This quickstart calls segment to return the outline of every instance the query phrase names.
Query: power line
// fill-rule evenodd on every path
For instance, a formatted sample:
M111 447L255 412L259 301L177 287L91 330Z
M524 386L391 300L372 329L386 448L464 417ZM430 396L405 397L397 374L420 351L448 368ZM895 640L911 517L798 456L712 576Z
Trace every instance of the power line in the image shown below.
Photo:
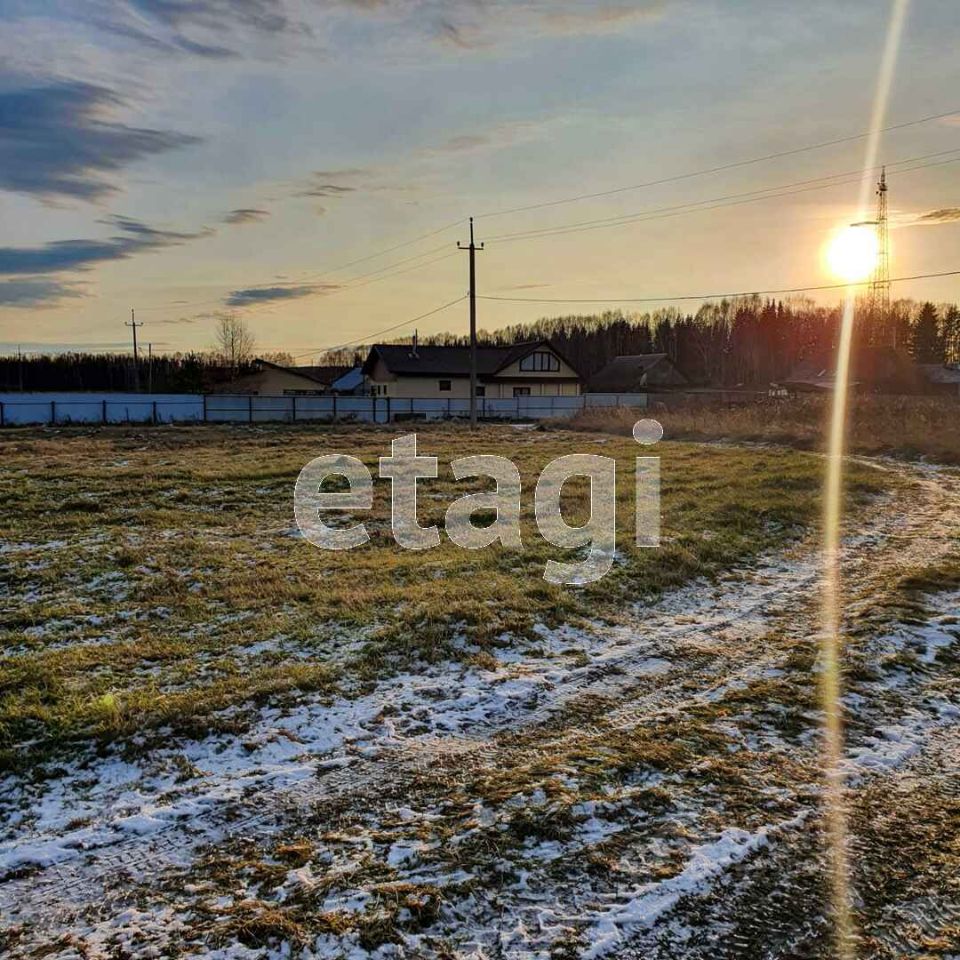
M488 242L510 242L611 227L696 212L702 209L713 209L778 198L858 182L863 175L864 170L851 170L835 174L801 180L752 191L730 194L612 217L598 218L538 229L497 235L490 237ZM920 161L960 152L957 148L891 162L887 167L896 167L912 163L918 165L897 171L901 174L957 161L960 157L926 163ZM879 170L879 166L870 169Z
M754 296L769 296L786 294L844 289L852 287L869 286L873 281L868 279L860 282L819 285L774 289L675 296L653 296L634 298L541 298L480 295L479 299L492 301L542 303L587 303L591 304L671 302L703 300L733 299ZM960 270L890 278L890 283L956 276L960 275Z
M489 212L481 216L490 218L528 210L540 209L583 200L615 195L620 193L703 176L722 171L757 164L779 158L812 151L841 143L863 139L867 135L862 133L789 149L673 176L622 187L512 208ZM466 218L461 217L453 221L414 237L370 254L328 268L322 273L287 282L292 285L319 281L339 271L382 256L437 235L464 223ZM526 231L489 238L489 242L519 239L541 235L554 235L554 231L574 232L573 228L581 224L572 224L543 229L539 231ZM914 126L957 115L958 110L951 110L888 126L882 132L889 132ZM209 299L173 305L179 308L223 303L223 297ZM629 222L633 218L645 218L660 211L649 211L610 219L620 222ZM436 251L432 250L373 272L379 273ZM707 200L681 206L701 206L715 201ZM353 288L349 282L336 291L331 291L327 294ZM144 309L169 309L158 304ZM373 274L364 274L352 280L361 280ZM752 199L772 199L775 194ZM584 227L594 225L588 221L584 223ZM906 163L911 161L903 160L898 163ZM663 208L670 211L675 208Z
M434 248L421 254L391 264L387 267L352 278L341 286L328 292L327 295L349 291L389 277L403 274L449 258L455 255L455 251L449 253L449 248L446 244L440 247ZM445 250L448 251L441 256L402 270L394 271L394 268Z
M423 268L450 258L456 255L456 251L446 253L433 259L398 270L394 268L444 250L448 250L447 244L413 256L360 276L342 285L326 291L316 291L317 295L328 297L353 290L364 286ZM208 300L174 304L169 307L157 305L146 309L184 309L191 307L216 304L225 305L224 297L216 297ZM283 287L297 286L298 282L290 281L284 284L276 284Z
M414 238L396 244L392 246L368 255L328 268L321 275L315 275L312 279L317 280L353 266L379 257L424 240L461 225L465 218L461 217L456 220ZM306 277L296 282L309 282L311 278Z
M596 199L631 191L699 177L812 151L843 143L865 139L870 133L865 132L859 134L836 138L813 144L767 154L752 158L723 164L690 172L596 192L582 194L550 201L513 207L481 214L481 218L489 218L572 203L590 199ZM889 132L914 126L957 115L957 109L946 112L936 114L884 127L880 132Z
M367 342L374 338L378 337L427 318L461 302L466 299L468 295L461 295L460 297L424 313L391 326L365 335L357 339L343 343L319 347L301 354L295 355L293 359L297 359L317 353L344 348Z

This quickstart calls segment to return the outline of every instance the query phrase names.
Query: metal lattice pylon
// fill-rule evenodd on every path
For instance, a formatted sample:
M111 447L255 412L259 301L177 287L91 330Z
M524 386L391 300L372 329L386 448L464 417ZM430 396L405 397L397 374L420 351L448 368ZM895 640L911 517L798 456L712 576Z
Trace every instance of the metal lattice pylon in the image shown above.
M869 292L871 303L878 316L886 321L889 316L890 298L890 281L889 262L890 258L888 224L887 186L884 167L877 185L876 195L878 199L876 223L877 245L877 261Z

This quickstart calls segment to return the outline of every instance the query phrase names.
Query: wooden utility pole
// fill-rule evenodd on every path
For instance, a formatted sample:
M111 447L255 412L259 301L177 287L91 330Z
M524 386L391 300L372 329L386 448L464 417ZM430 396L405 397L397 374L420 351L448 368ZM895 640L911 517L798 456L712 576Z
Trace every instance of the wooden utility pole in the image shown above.
M18 381L19 391L22 393L24 389L23 372L23 359L21 347L18 346L17 354L18 356Z
M458 249L469 251L469 299L470 321L470 421L472 427L477 426L477 348L476 325L476 279L475 256L476 251L485 249L483 244L476 246L474 238L474 226L473 217L470 217L470 241L468 246L458 242Z
M135 391L139 393L140 387L137 336L137 328L142 327L143 323L138 323L135 319L135 315L134 308L131 308L131 321L124 324L132 328L133 344L134 370L134 377Z
M152 365L152 341L148 345L148 393L152 394L153 390Z

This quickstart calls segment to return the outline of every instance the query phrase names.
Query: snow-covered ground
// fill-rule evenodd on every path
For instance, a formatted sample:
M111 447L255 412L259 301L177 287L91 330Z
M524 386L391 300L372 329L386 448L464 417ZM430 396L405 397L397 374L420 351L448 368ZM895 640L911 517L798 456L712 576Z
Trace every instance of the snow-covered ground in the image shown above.
M541 958L691 955L727 924L709 899L721 888L734 904L765 859L787 858L784 876L818 848L820 776L816 703L819 557L809 542L714 581L692 583L651 606L637 605L620 623L538 630L535 642L504 641L496 658L422 664L354 697L304 696L292 707L264 707L246 732L91 752L1 780L0 905L11 951L59 956L382 957ZM952 732L960 715L959 592L931 593L921 622L889 620L852 642L850 653L871 669L851 679L845 703L850 717L848 755L850 790L868 792L883 779L907 776L935 751L944 772L960 762ZM958 478L949 472L896 468L916 479L846 541L844 566L853 619L867 613L900 573L933 564L956 549L960 527ZM714 956L738 956L732 946L714 944Z

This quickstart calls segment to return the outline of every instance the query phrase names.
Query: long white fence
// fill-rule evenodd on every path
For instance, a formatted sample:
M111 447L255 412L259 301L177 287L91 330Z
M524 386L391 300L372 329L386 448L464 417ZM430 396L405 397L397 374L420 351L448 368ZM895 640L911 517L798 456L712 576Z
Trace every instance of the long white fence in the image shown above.
M180 422L243 423L321 421L351 421L383 423L400 420L466 419L469 415L469 399L400 398L364 396L284 396L160 394L10 393L0 395L0 426L37 424L176 423ZM557 396L477 399L479 416L486 420L537 420L569 417L587 407L647 407L647 394L585 394L577 397Z

